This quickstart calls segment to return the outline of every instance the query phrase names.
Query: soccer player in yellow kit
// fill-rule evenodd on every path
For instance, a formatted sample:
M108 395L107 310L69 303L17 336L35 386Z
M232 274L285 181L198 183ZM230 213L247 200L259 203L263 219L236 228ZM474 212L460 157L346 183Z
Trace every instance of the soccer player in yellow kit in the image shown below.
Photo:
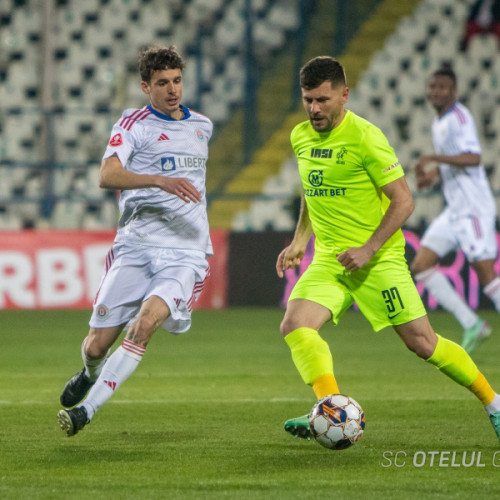
M386 138L377 127L344 108L349 94L343 67L333 57L321 56L311 60L299 71L303 105L310 119L297 125L291 133L291 143L297 157L303 192L300 215L292 242L279 254L276 265L278 275L282 277L285 270L299 265L311 235L316 235L314 259L292 291L280 329L291 351L293 361L305 383L311 385L317 398L340 392L333 371L333 362L329 347L318 332L323 324L330 320L337 324L341 316L355 301L376 332L391 325L409 349L477 396L485 408L497 435L500 440L500 398L462 347L434 332L407 266L404 254L405 243L401 227L413 210L414 203L401 166ZM285 431L306 439L311 437L307 415L285 421Z

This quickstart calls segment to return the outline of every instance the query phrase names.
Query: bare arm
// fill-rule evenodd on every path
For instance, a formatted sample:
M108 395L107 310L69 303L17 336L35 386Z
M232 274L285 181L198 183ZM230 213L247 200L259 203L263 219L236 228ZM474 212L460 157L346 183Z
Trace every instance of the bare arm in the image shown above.
M277 273L280 278L282 278L286 269L293 268L299 265L303 257L304 257L307 245L313 233L310 219L309 217L307 205L305 201L304 194L302 194L299 218L296 227L294 237L290 245L281 251L277 259L276 266Z
M414 210L414 204L412 196L404 177L402 177L382 187L383 192L390 200L390 204L379 225L371 236L363 246L351 248L337 255L338 260L348 271L354 271L364 266L380 249L383 245L395 232L401 228L404 223Z
M158 188L164 191L177 196L187 203L201 201L201 196L197 189L186 179L182 178L171 178L159 175L151 175L139 174L126 170L116 155L103 159L99 174L99 187L106 189L116 189L123 190L147 188Z
M431 163L443 163L451 165L457 168L465 168L471 166L477 166L480 164L481 158L479 154L467 153L463 153L459 155L445 155L433 154L421 156L414 168L417 180L417 188L420 189L431 186L439 181L440 177L438 167L427 169L426 166Z
M480 154L467 153L462 153L458 155L448 155L432 154L423 156L419 159L415 168L417 169L425 167L429 163L433 162L442 163L448 164L458 168L464 168L472 166L476 166L480 165L481 159Z

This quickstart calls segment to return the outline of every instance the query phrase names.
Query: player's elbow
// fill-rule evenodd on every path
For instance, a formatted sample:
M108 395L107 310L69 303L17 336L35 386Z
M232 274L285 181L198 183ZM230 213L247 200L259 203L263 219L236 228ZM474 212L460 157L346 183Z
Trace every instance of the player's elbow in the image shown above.
M122 172L122 165L117 156L113 155L111 157L104 159L102 163L100 168L98 181L99 183L99 187L103 189L118 189L120 182L120 176Z
M116 179L116 175L113 168L112 169L109 165L103 164L99 172L99 177L98 179L99 187L103 189L115 189L117 184Z
M408 201L407 214L407 218L411 216L413 213L415 209L415 203L413 197L409 197L411 198Z
M103 189L107 189L112 187L110 184L109 177L106 171L102 169L100 170L98 182L99 182L99 187Z
M403 220L403 223L411 216L414 211L415 207L415 205L414 200L412 196L408 196L403 199L398 206L397 211L400 215Z

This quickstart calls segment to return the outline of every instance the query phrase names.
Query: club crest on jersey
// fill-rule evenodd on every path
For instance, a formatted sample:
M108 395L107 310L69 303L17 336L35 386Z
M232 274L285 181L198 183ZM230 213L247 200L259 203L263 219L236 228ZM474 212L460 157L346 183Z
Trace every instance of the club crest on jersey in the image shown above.
M204 137L202 132L200 131L202 130L197 129L196 132L196 134L199 140L202 141L203 141Z
M312 170L309 174L308 179L311 185L315 187L320 187L323 183L323 170Z
M343 165L345 164L344 157L348 152L345 147L342 147L338 153L337 151L337 156L336 154L337 159L336 163L339 164Z
M119 133L117 133L110 139L109 144L110 146L115 147L121 146L123 144L122 135Z
M108 318L109 316L109 310L107 306L103 304L99 304L96 308L96 315L98 320L104 320Z
M166 172L175 170L176 168L175 161L175 157L171 156L172 157L165 157L161 158L161 167L162 171Z

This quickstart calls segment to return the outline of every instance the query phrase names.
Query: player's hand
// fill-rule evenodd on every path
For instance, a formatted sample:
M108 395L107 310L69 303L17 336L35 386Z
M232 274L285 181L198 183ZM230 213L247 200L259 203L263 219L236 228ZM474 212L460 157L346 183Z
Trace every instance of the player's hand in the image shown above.
M434 161L430 155L420 157L413 170L416 176L417 189L421 189L429 187L433 185L437 173L436 169L427 170L426 166Z
M355 271L359 269L369 262L373 254L369 249L363 246L364 247L354 247L347 250L339 254L336 254L338 261L346 270L351 271Z
M202 198L199 192L187 179L183 178L176 178L160 177L159 180L158 187L166 192L173 194L178 197L182 200L187 203L191 202L200 202Z
M416 178L416 186L418 190L429 187L433 184L433 177L429 175L425 172L424 172L420 174L417 173Z
M434 161L432 156L430 155L424 155L419 158L414 168L414 169L417 174L425 172L425 166Z
M305 254L305 250L301 250L295 249L293 245L291 244L281 251L277 259L276 266L277 275L283 279L284 273L287 269L294 268L300 265L300 263Z

